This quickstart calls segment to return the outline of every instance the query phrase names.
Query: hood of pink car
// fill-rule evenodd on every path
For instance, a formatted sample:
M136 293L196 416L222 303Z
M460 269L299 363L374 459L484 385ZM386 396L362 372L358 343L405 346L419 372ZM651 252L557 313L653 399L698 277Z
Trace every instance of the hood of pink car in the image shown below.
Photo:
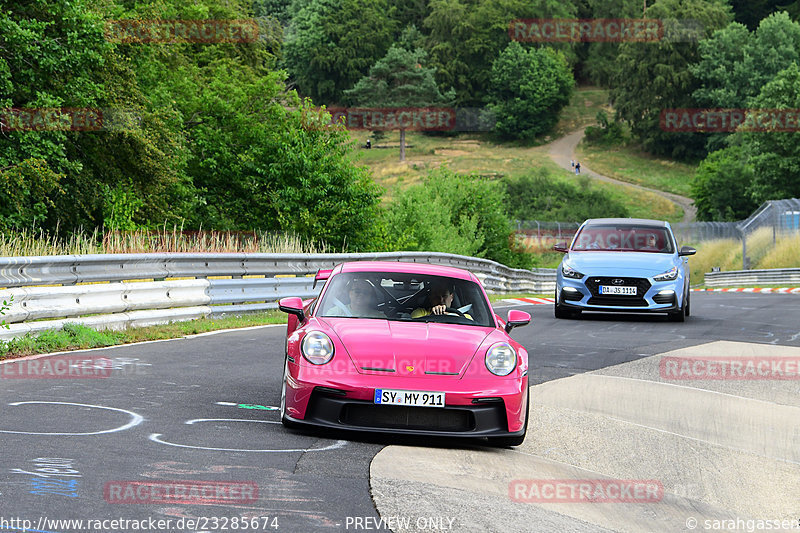
M416 322L404 322L372 319L326 318L321 320L329 326L344 346L360 373L368 373L415 376L456 376L462 373L483 341L495 329L488 327L481 327L447 324Z

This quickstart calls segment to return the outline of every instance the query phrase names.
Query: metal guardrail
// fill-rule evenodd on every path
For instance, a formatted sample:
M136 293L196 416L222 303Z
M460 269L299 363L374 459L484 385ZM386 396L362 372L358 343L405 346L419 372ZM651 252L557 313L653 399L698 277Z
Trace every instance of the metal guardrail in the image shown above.
M555 285L555 271L551 269L523 270L510 268L490 260L450 254L418 252L393 252L387 253L352 254L116 254L25 257L0 257L0 300L13 298L12 304L3 317L11 329L0 328L0 340L58 328L69 322L78 322L92 327L117 329L212 316L221 316L276 308L278 299L288 296L315 297L321 286L314 289L312 276L319 269L329 268L346 261L371 260L418 262L456 266L472 271L490 293L523 292L551 292Z
M785 269L762 269L720 272L710 272L705 274L705 285L711 287L735 286L740 285L779 284L800 284L800 268L789 268Z

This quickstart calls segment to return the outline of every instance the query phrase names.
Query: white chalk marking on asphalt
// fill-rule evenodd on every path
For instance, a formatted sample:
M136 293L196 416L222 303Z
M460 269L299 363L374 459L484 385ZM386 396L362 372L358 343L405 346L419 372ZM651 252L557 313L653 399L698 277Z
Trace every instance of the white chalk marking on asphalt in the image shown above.
M230 406L235 406L239 404L231 402L227 402L219 401L221 402L216 402L217 405Z
M0 429L1 433L36 435L80 436L85 435L96 435L110 433L127 430L141 423L144 419L142 416L130 411L124 409L111 407L88 404L66 402L48 401L24 401L22 402L9 403L8 405L13 406L28 404L45 404L68 405L108 410L121 412L129 415L131 419L127 424L112 429L93 432L67 433L68 432L31 432L7 430Z
M148 437L151 441L171 446L183 448L217 451L248 452L253 453L293 453L306 452L327 451L342 448L348 443L344 440L339 440L328 446L320 448L290 449L238 449L207 447L180 444L168 442L161 439L162 434L154 433ZM188 425L192 425L197 422L225 421L234 422L250 422L274 424L281 424L276 421L254 420L221 418L219 419L195 419L184 422Z

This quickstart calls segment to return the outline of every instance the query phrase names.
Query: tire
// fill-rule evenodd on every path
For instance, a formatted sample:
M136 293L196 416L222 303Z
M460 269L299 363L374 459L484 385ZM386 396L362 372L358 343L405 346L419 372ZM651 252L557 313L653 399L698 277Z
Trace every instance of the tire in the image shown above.
M566 319L573 318L577 315L574 311L568 310L558 304L558 290L556 287L556 293L554 297L554 314L555 318L560 319ZM576 313L579 315L580 312Z
M288 356L285 360L284 370L283 374L281 391L280 408L280 417L282 425L287 428L296 428L297 424L294 423L286 418L285 414L286 410L286 385L288 374Z
M682 307L678 310L673 312L668 313L668 317L669 321L674 322L685 322L685 318L689 314L688 310L689 302L688 297L685 297Z
M686 298L685 309L685 316L688 317L690 316L690 304L691 306L690 297L690 292L687 292Z
M560 305L556 304L555 303L554 310L554 314L555 318L560 319L564 319L571 318L573 314L569 311L564 310Z
M527 431L529 414L530 398L530 389L528 392L528 397L526 403L526 409L525 420L522 434L518 436L500 437L489 437L488 440L490 445L497 447L509 447L521 445L525 439Z

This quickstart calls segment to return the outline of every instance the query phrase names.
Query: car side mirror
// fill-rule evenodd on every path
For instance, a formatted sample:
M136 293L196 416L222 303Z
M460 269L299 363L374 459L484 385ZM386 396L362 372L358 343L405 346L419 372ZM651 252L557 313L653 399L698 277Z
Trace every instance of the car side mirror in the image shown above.
M688 246L682 246L680 250L678 255L681 256L687 256L696 254L697 250L695 248Z
M301 323L305 318L303 304L301 297L288 297L280 300L279 299L278 306L280 310L288 314L296 316Z
M556 251L564 253L568 252L568 243L566 242L559 242L554 245L553 248Z
M508 319L506 322L505 330L507 334L515 327L519 326L523 326L529 324L531 320L530 314L526 312L518 310L510 310L508 313Z

